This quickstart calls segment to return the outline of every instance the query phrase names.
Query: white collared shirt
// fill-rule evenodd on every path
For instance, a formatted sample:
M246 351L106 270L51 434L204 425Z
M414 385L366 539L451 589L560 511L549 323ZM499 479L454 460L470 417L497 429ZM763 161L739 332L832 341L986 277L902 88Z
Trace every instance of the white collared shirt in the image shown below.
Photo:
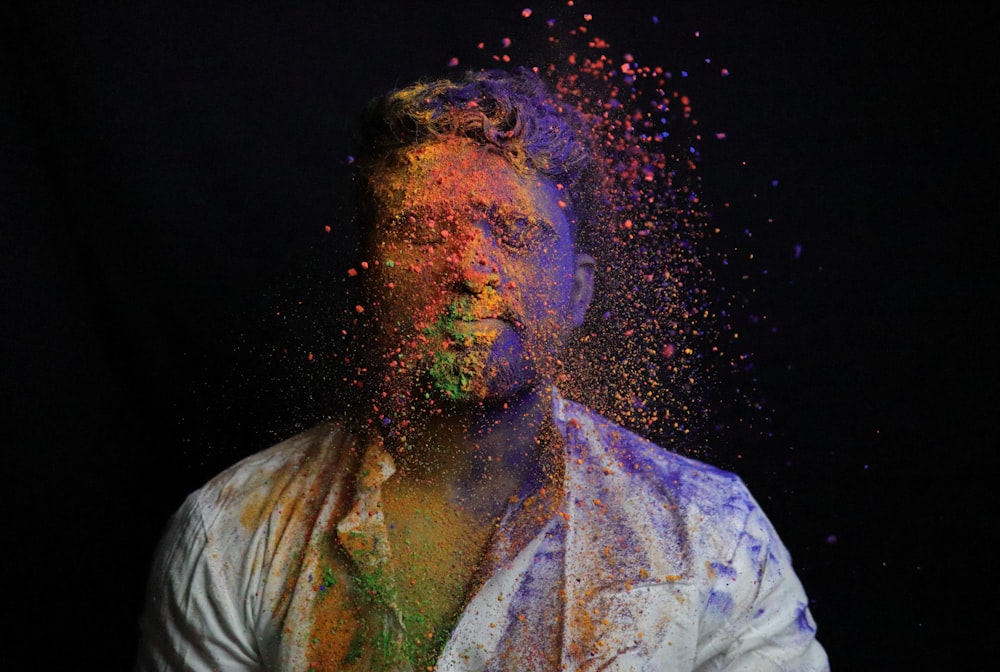
M492 543L498 562L465 606L438 658L436 671L528 670L828 671L826 654L815 638L815 625L788 553L761 509L737 476L669 452L555 393L551 420L565 442L565 498L547 522L522 546L509 543L516 530L503 522ZM390 552L379 500L381 486L396 471L392 458L375 442L364 444L335 426L323 425L241 461L189 496L170 524L158 550L150 580L137 670L260 670L287 671L373 669L359 623L376 615L356 599L358 574L375 575ZM379 625L388 640L405 649L406 631L387 593ZM387 669L411 669L402 658Z

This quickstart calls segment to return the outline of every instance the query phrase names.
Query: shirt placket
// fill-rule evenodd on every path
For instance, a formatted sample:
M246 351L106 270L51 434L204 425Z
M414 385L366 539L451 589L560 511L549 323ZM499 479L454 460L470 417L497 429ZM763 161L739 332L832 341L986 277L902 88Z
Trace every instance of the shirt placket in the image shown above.
M382 486L396 471L395 461L384 449L380 437L375 437L366 447L359 470L353 507L337 526L338 539L355 565L358 588L377 614L381 623L381 640L392 649L394 654L387 657L403 662L402 650L405 639L405 629L402 613L398 604L395 582L392 573L388 570L391 553L386 522L382 507Z

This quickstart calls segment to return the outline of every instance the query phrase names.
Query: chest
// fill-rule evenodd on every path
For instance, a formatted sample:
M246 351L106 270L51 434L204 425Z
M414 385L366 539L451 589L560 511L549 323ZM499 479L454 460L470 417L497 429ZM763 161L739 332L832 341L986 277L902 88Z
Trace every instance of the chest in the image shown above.
M467 600L471 582L479 566L494 527L481 522L457 509L446 496L430 489L401 484L383 491L382 506L386 522L390 553L387 569L395 587L395 597L409 637L414 645L426 650L429 655L443 644Z

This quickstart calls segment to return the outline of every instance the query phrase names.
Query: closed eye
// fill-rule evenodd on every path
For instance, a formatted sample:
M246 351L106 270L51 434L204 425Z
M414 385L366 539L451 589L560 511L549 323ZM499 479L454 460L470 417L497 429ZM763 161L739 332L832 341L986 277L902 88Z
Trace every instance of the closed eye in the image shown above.
M532 249L543 249L555 234L554 228L543 220L527 217L518 217L508 218L502 217L494 220L491 224L491 230L494 237L500 244L509 249L517 251Z

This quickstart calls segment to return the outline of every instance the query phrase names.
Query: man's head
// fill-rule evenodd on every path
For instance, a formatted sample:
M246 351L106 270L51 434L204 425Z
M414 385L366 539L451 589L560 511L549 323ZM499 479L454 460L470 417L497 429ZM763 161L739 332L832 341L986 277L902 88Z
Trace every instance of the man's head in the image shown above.
M574 203L586 202L580 190L593 170L588 131L578 114L557 106L533 72L476 73L459 82L438 81L393 92L371 104L362 148L368 153L359 160L363 228L372 269L368 289L379 345L390 378L401 376L431 397L463 403L506 398L551 379L557 369L559 351L570 331L581 323L592 292L594 260L577 252L572 237L582 227Z
M399 162L409 148L447 137L466 137L489 152L504 157L517 171L532 171L558 184L566 202L573 202L567 214L577 248L586 251L585 234L606 204L603 188L603 176L592 128L585 118L571 106L559 102L538 75L529 69L519 68L511 72L494 70L467 73L463 79L429 81L390 92L370 102L362 120L358 166L362 223L366 225L371 221L371 193L368 189L372 179Z

